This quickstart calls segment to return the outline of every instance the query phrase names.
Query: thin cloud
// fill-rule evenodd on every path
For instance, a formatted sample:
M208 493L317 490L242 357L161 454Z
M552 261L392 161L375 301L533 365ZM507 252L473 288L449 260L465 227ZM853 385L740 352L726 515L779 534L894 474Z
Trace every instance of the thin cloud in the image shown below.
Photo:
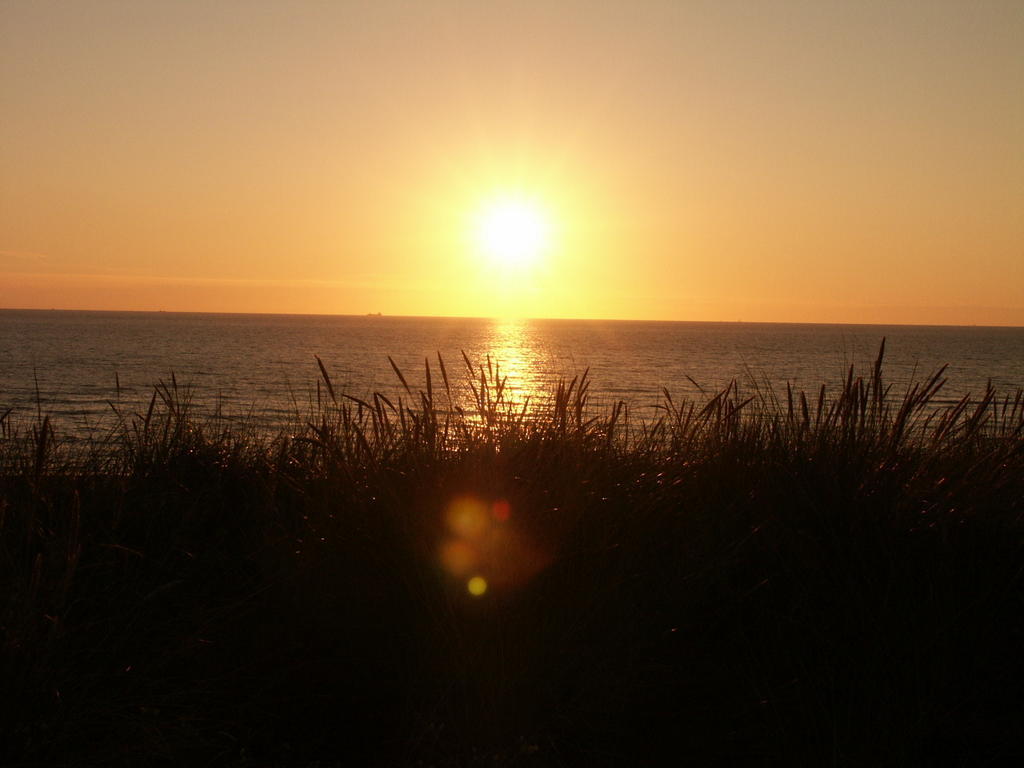
M44 263L50 260L50 256L46 254L28 251L12 250L6 250L0 249L0 259L22 263Z

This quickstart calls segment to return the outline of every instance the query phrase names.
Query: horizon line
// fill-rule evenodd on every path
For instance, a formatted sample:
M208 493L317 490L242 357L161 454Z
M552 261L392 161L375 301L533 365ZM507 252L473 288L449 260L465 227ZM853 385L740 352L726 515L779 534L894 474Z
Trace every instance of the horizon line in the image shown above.
M865 322L757 320L706 320L594 317L517 317L458 315L412 315L377 313L359 313L239 312L216 310L155 310L17 307L0 307L0 312L38 312L42 313L61 312L123 314L221 315L229 316L284 317L342 317L346 318L373 317L416 320L431 319L435 320L552 321L647 323L667 323L748 325L819 325L832 326L970 328L1001 328L1022 329L1024 325L1010 325L986 323L958 324L918 322Z

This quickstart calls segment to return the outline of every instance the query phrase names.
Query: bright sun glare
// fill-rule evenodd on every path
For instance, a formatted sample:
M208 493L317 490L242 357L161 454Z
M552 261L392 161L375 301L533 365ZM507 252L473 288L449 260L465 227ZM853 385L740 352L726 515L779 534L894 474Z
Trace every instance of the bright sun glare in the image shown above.
M544 212L537 204L527 199L505 198L491 202L482 208L477 218L475 232L478 245L483 253L502 266L524 266L534 262L547 249L549 238L549 224Z

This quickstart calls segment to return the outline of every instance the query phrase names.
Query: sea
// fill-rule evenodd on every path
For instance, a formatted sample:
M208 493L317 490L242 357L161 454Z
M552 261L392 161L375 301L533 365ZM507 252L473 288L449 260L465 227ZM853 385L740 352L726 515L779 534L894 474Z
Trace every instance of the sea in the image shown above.
M406 393L390 362L397 365L413 392L425 390L428 364L435 391L442 388L439 357L459 398L469 397L467 364L495 368L513 399L545 400L559 381L587 374L592 403L597 410L623 400L636 412L657 406L667 390L675 400L706 398L734 381L741 392L772 388L783 397L788 384L816 395L821 385L837 390L850 367L867 376L885 339L884 376L898 395L945 364L946 382L936 402L951 403L966 395L978 397L990 381L1003 396L1024 388L1024 328L578 320L541 320L368 316L205 314L196 313L0 310L0 416L23 423L47 416L63 435L83 437L110 427L115 410L123 415L144 411L156 386L173 382L189 394L196 415L242 420L272 431L294 425L325 392L317 359L321 359L335 390L365 399L375 391L398 397Z

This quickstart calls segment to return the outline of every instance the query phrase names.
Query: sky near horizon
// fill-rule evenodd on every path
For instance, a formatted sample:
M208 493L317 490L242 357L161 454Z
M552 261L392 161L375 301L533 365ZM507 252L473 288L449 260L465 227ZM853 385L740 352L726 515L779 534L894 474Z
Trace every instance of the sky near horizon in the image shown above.
M1024 325L1024 1L707 1L690 0L463 2L39 2L0 0L0 307L474 316ZM546 247L531 264L509 266L485 257L472 233L482 206L505 195L528 199L545 218Z

